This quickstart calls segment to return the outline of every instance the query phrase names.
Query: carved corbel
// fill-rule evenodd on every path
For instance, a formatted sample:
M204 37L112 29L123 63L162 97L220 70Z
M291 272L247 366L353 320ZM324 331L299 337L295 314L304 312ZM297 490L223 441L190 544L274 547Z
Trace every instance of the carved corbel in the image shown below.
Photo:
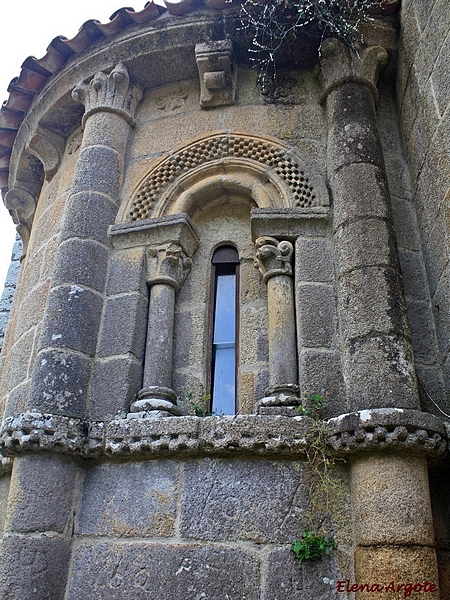
M338 39L331 38L324 41L321 51L321 77L323 88L322 101L334 89L347 82L358 82L364 84L372 90L376 102L378 102L378 93L377 84L379 75L382 68L388 62L388 52L381 46L371 46L359 49L358 53L351 49Z
M73 99L83 104L86 110L83 116L82 124L84 128L87 119L93 114L99 112L111 112L122 116L130 125L134 126L135 122L134 117L136 108L142 97L142 90L137 86L130 85L129 75L126 66L120 63L109 73L101 71L96 74L92 79L84 81L77 85L72 93Z
M204 108L234 104L235 99L236 76L237 72L232 57L232 46L230 41L223 40L223 41L210 42L206 44L197 44L195 47L195 55L200 78L200 106Z
M22 259L26 256L31 230L33 220L37 203L33 195L27 191L19 188L10 189L5 196L4 203L11 215L16 226L17 231L22 238L23 246L23 253L21 259Z
M49 181L53 178L60 164L64 152L65 144L65 140L62 136L51 130L43 126L39 126L35 133L27 144L26 148L43 163L46 181Z

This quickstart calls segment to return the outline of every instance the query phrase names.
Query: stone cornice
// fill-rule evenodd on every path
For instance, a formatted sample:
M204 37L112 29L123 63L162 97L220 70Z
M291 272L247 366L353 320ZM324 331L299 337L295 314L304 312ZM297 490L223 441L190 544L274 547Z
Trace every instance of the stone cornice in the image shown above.
M381 408L345 414L327 421L327 425L330 432L328 444L338 456L347 456L363 452L396 451L407 451L431 457L443 456L447 450L446 433L443 423L433 415L419 411L413 410L393 408Z
M4 457L36 452L56 452L87 459L104 460L110 458L159 458L163 456L275 456L295 458L304 457L311 439L318 431L317 423L306 415L297 417L253 415L199 417L188 416L159 419L119 419L109 422L88 422L75 418L32 412L5 419L1 430L0 449ZM368 410L342 415L324 422L329 431L328 443L330 454L345 457L360 453L407 452L437 458L445 455L447 443L444 425L433 415L419 411L388 408ZM3 470L10 468L7 460Z

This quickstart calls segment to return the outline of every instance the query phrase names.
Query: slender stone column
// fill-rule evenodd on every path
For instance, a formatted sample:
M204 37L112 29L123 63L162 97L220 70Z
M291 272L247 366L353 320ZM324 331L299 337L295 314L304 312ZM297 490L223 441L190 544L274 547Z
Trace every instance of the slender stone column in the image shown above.
M86 110L83 120L84 134L73 182L67 198L50 290L42 325L42 331L33 373L28 404L25 409L41 417L42 422L50 424L56 414L83 424L88 406L88 393L103 306L103 296L109 250L107 233L116 216L122 183L125 155L135 108L141 96L140 91L131 86L126 68L120 64L108 73L98 73L92 80L80 83L73 92L74 98L84 103ZM74 501L82 475L82 467L77 460L49 452L45 456L37 454L38 448L15 460L9 497L7 530L0 556L0 596L12 600L27 598L63 600L71 555Z
M358 56L337 40L333 39L324 44L322 52L322 70L328 122L328 179L333 197L334 212L333 216L334 238L338 284L338 309L343 357L344 376L350 410L380 407L420 408L401 277L390 208L390 199L376 117L375 105L378 95L376 85L379 71L387 59L387 52L380 46L361 49Z
M148 282L150 289L150 296L143 385L143 389L139 392L137 401L131 404L130 418L143 416L155 418L163 416L181 415L176 403L176 394L171 388L175 299L176 293L184 281L191 267L192 261L183 252L182 247L174 243L169 246L158 250L150 248L147 253L149 269Z
M142 95L140 90L131 85L125 65L119 64L109 73L99 72L91 80L82 82L73 90L73 97L84 104L86 109L83 119L84 135L73 181L67 200L50 292L42 326L42 332L31 387L31 408L37 411L84 418L88 400L88 392L103 306L103 296L109 250L107 231L115 219L121 190L126 149L136 107Z
M333 221L337 279L338 310L348 406L367 427L373 418L371 409L381 409L382 415L420 408L401 277L390 210L390 200L375 111L378 94L376 86L379 71L388 59L383 47L362 48L358 55L334 38L323 45L321 64L328 123L328 179L333 199ZM381 600L400 597L404 592L393 593L386 586L428 582L437 585L437 566L434 545L426 460L423 456L409 456L400 450L384 456L374 444L370 452L357 452L351 466L351 479L355 533L355 574L358 584L368 583L385 586L376 596ZM430 598L439 598L439 591L429 594ZM363 591L355 598L366 597Z
M259 412L265 414L278 412L270 407L291 407L299 405L299 395L296 344L294 297L292 274L292 264L293 245L288 241L280 241L271 237L261 237L256 240L256 246L255 267L259 269L267 286L268 302L269 367L269 387L266 391L266 397L261 400Z

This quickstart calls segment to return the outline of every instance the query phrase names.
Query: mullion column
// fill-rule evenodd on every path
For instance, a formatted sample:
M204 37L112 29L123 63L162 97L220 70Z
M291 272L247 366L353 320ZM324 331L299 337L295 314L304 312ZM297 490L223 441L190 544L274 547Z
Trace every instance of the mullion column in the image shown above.
M269 364L269 388L265 391L266 396L260 401L259 414L298 414L296 408L299 403L299 395L298 376L295 319L294 294L292 272L292 263L293 245L288 241L280 241L271 237L261 237L256 240L256 248L255 265L260 271L267 286L268 306Z
M139 393L136 401L131 404L129 418L146 416L152 418L182 415L177 405L176 393L171 389L172 375L173 341L176 293L184 281L191 267L192 262L190 258L185 255L181 247L176 244L171 244L167 247L158 250L150 248L147 253L149 265L156 262L156 272L148 274L148 283L150 290L150 296L144 369L143 388Z

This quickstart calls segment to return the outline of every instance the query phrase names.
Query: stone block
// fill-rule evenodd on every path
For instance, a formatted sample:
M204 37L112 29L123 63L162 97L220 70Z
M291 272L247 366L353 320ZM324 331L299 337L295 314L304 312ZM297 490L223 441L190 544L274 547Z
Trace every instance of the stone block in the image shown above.
M249 550L220 546L183 543L175 545L156 543L139 543L127 544L107 541L99 542L84 542L75 550L73 570L74 578L66 600L94 597L98 600L146 600L153 598L160 600L172 600L179 597L237 600L258 600L260 596L260 563L256 555Z
M425 268L423 263L422 254L419 252L412 251L399 248L399 259L405 295L424 302L429 301L429 296L428 283L426 279Z
M77 284L56 287L50 291L39 349L50 347L69 348L93 356L95 352L103 304L103 298L96 293Z
M22 300L19 307L17 323L15 333L15 337L18 338L35 326L41 323L44 317L44 313L47 303L50 285L48 280L41 285L31 290L31 292L24 298Z
M100 111L89 116L89 126L84 128L83 135L83 148L85 152L89 150L95 153L96 150L101 149L109 150L115 149L121 152L126 145L128 137L130 134L130 127L123 117L112 112Z
M325 347L330 348L333 344L334 338L337 334L336 329L337 320L336 313L336 303L334 295L334 290L332 286L323 284L297 284L296 288L297 296L297 320L299 343L300 347Z
M137 360L131 356L117 356L105 360L97 361L95 365L91 386L90 415L91 420L98 421L109 421L113 419L119 414L129 412L130 403L135 399L138 392L142 387L142 378L143 362Z
M98 356L103 357L130 353L142 360L144 353L148 307L148 300L138 293L133 293L109 298L106 302L98 347Z
M71 192L72 196L80 192L87 192L91 191L104 194L117 201L118 194L120 188L121 174L123 170L123 159L117 152L110 148L104 146L86 147L80 154L74 178L72 183Z
M31 330L22 335L9 350L7 361L4 368L3 378L6 385L6 389L9 391L13 389L28 378L28 371L29 363L35 336L34 330Z
M396 238L398 247L413 251L417 251L421 249L420 240L417 224L416 212L413 203L397 196L391 196L392 208L392 213L394 224Z
M342 275L339 281L338 311L342 328L348 338L354 338L364 336L375 332L388 334L395 333L409 339L409 331L403 297L399 292L402 288L401 276L395 269L383 267L372 266L358 269Z
M335 597L337 576L335 562L332 557L327 557L320 561L306 562L300 564L289 547L278 547L269 551L267 558L267 568L261 600L303 600L309 598L316 600L328 600Z
M82 239L72 239L64 242L60 245L58 251L55 261L55 270L53 275L52 284L54 286L66 284L76 284L89 287L100 292L104 290L107 268L108 252L105 247L94 241Z
M330 241L325 239L303 238L298 238L296 242L295 269L295 273L296 281L303 282L323 282L327 283L332 281L334 276L333 265L333 257Z
M136 463L114 464L104 464L89 469L85 477L77 527L79 534L98 535L112 535L122 537L170 537L175 535L176 506L179 469L178 462L158 460Z
M419 386L418 385L422 409L438 416L442 415L434 403L445 412L450 413L450 390L446 390L446 382L450 382L450 380L445 370L445 362L443 369L436 366L426 366L416 362L416 370Z
M343 371L346 377L347 395L349 403L349 410L354 411L369 408L375 408L390 407L420 409L417 392L416 381L410 344L400 337L387 335L375 335L365 339L351 340L343 352Z
M145 278L144 257L144 248L131 248L124 250L114 252L111 256L106 291L108 296L118 295L123 293L138 292L145 295L147 294L147 287Z
M47 350L40 353L37 357L33 373L30 394L30 408L43 413L52 413L76 417L85 417L85 412L87 392L91 375L92 361L85 357L73 353L60 350Z
M56 235L60 232L63 219L67 207L66 202L67 199L64 195L56 198L49 208L45 211L39 214L39 203L33 223L32 233L28 250L28 254L31 256L41 248L47 244L48 240L52 235Z
M30 380L27 380L19 385L10 392L7 397L5 405L5 409L4 418L11 416L20 414L26 411L29 407L29 400Z
M93 239L105 244L109 244L108 235L108 227L114 223L117 211L117 207L115 203L100 193L86 191L71 195L67 202L67 212L63 228L61 232L61 240L63 240L75 237Z
M377 217L381 219L390 219L390 211L388 202L389 192L384 177L383 171L376 165L365 163L356 163L347 165L331 176L330 181L334 202L333 225L335 229L350 219Z
M7 508L8 498L10 486L10 473L4 474L0 477L0 534L3 538L4 531L4 527L7 514Z
M11 482L11 490L6 528L17 533L48 532L63 534L71 523L73 499L81 467L69 459L58 456L35 455L15 458Z
M441 356L446 357L450 351L450 297L449 293L450 287L450 264L448 264L446 270L440 280L433 298L432 303L436 329Z
M340 355L335 352L316 350L307 350L303 349L299 356L299 381L301 389L303 393L317 393L323 396L326 403L325 408L325 415L328 417L335 416L344 413L347 409L342 371L342 367Z
M407 310L411 334L412 345L414 354L414 360L420 363L432 365L436 363L438 353L436 336L432 312L429 302L411 300L407 300Z
M366 456L355 459L351 467L352 497L354 517L354 532L356 544L364 546L380 546L384 545L399 546L432 546L434 542L433 524L431 515L427 465L423 457L377 456Z
M433 68L433 75L432 75L434 91L441 115L445 112L450 102L450 95L449 91L450 87L450 37L447 35L448 31L445 32L446 37L441 39L441 46L439 54Z
M337 267L339 273L365 266L397 266L398 262L395 251L396 250L394 233L391 227L384 219L372 218L359 219L361 220L348 221L336 230L335 245L337 257Z
M185 463L181 507L180 533L183 538L216 541L237 540L261 543L272 543L289 542L304 529L301 521L308 504L306 488L302 485L303 475L303 465L299 463L247 460L237 461L204 459ZM265 493L261 494L263 488Z
M430 600L437 600L441 598L438 587L438 576L435 550L431 547L412 546L412 547L399 546L395 547L372 547L366 548L360 547L355 550L355 580L357 584L372 583L379 583L386 588L393 582L395 587L409 583L413 585L427 581L432 585L436 585L434 592L430 592L430 586L425 596ZM404 586L398 591L384 590L375 594L378 600L404 600L406 591ZM369 594L362 592L357 597L363 598Z
M37 599L42 600L64 600L71 548L70 541L54 537L35 537L9 534L4 538L2 548L2 559L0 563L0 596L9 600Z

